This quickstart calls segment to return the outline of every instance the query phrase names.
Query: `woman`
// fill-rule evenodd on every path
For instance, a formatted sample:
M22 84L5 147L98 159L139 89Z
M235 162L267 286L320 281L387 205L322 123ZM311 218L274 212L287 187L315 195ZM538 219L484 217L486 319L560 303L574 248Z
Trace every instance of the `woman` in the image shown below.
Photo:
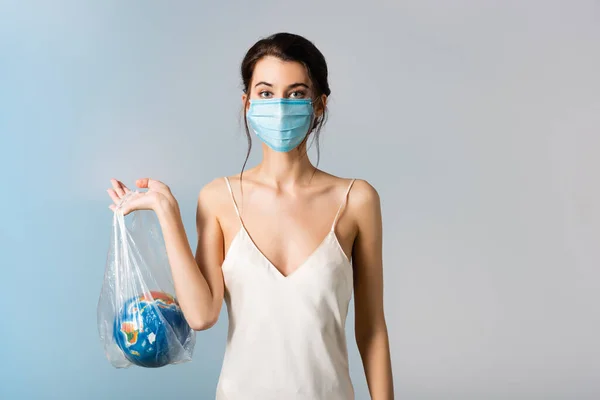
M307 141L317 138L325 119L327 98L330 94L325 58L312 43L298 35L279 33L257 42L247 53L242 63L244 117L249 145L247 160L252 143L248 124L262 143L263 159L257 166L233 177L219 178L206 185L199 193L197 211L198 242L195 258L188 243L177 201L164 183L148 178L138 180L135 185L149 190L135 195L121 207L124 214L142 208L156 211L162 228L179 303L190 326L196 330L208 329L216 323L224 299L229 313L229 334L216 397L221 400L274 399L346 400L354 398L354 389L349 376L345 324L349 301L354 290L356 339L372 399L387 400L394 398L388 337L383 308L382 235L380 204L377 191L365 180L343 179L317 169L307 157ZM113 189L107 190L115 203L109 207L113 210L129 189L117 180L112 180Z

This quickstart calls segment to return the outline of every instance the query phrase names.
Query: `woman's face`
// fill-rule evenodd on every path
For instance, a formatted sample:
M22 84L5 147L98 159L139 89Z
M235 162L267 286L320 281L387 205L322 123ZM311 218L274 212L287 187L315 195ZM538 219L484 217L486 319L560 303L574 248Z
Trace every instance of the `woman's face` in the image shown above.
M258 99L286 98L295 99L314 99L314 94L309 76L306 69L303 64L293 61L284 61L278 58L271 56L265 56L256 63L251 81L249 86L249 100ZM250 105L245 103L248 95L244 93L242 99L247 111ZM323 105L327 96L323 94Z

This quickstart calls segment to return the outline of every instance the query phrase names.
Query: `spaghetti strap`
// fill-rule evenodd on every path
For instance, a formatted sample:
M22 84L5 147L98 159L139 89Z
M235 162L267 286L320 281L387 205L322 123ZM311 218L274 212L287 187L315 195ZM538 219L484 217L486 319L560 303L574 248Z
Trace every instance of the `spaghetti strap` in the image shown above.
M332 231L334 231L339 217L341 212L345 206L347 201L348 195L356 179L352 179L346 191L342 202L337 212L332 225L331 230Z
M235 199L233 193L230 182L228 178L229 177L224 177L225 180L229 191L231 196L232 201L235 209L235 211L240 221L241 224L242 222L242 221L240 213Z

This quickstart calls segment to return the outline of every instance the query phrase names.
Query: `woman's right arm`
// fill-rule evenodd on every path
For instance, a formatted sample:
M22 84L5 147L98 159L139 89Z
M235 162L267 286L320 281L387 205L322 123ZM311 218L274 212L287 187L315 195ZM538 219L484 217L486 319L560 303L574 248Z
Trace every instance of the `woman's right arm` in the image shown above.
M172 272L177 299L188 323L193 330L204 330L210 328L217 322L221 309L224 293L223 276L221 270L221 265L223 261L223 235L216 214L216 210L219 204L214 182L211 182L200 191L197 204L196 220L198 239L195 257L192 253L182 220L179 207L173 196L162 197L155 210L159 219Z

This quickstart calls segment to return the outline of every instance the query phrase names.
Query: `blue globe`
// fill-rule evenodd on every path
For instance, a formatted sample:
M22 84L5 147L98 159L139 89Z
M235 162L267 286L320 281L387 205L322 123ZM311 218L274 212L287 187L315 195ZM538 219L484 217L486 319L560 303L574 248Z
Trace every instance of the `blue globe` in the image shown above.
M123 352L126 358L132 363L139 366L152 368L161 367L177 360L181 355L182 347L192 331L185 319L182 311L174 297L166 293L158 291L152 291L129 299L123 306L119 314L115 317L114 326L114 337L118 346Z

